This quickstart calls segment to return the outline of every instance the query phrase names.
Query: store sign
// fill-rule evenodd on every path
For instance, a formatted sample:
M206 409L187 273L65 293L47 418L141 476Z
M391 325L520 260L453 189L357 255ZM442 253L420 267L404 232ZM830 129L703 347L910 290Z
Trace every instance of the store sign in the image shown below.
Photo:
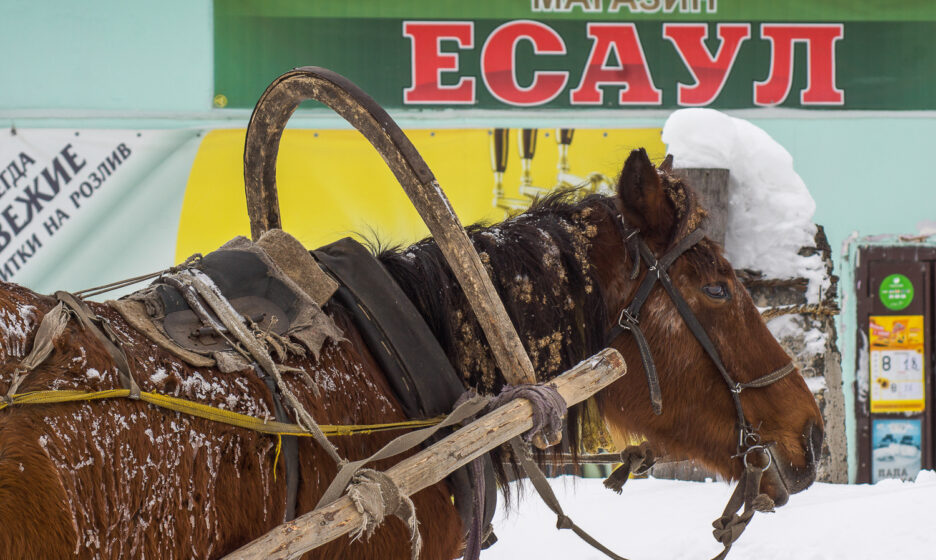
M871 413L915 412L924 410L925 404L924 359L924 338L923 315L912 316L871 316L869 325L870 351L870 360Z
M319 65L345 74L387 107L565 108L760 107L883 109L936 109L936 51L929 40L936 32L936 10L931 2L908 1L895 8L882 9L879 2L862 0L830 7L814 2L754 3L737 0L534 0L511 2L483 0L467 5L413 0L388 4L360 0L343 3L266 2L247 0L235 2L215 1L215 105L250 108L272 79L294 66Z
M921 469L921 421L917 419L874 419L872 425L872 484L885 479L914 480Z
M565 57L566 70L538 70L536 58L525 62L516 56L525 42L530 46L535 57L568 55L567 41L553 26L532 20L514 20L503 23L484 37L476 37L474 21L449 22L403 21L403 33L411 42L410 86L404 89L404 105L476 104L480 89L505 105L523 107L540 106L558 99L570 106L658 106L663 104L663 91L655 84L636 24L629 22L588 22L584 31L592 45L587 56ZM797 41L807 45L807 88L801 91L799 103L803 105L844 105L844 92L835 85L835 43L844 36L843 24L762 24L759 29L760 38L772 42L771 56L764 61L764 70L770 77L762 82L753 81L752 105L767 106L783 103L790 94L793 75L793 48ZM757 47L743 44L753 35L751 23L720 23L714 26L719 45L713 52L704 44L710 29L707 23L663 23L660 31L692 76L693 81L677 83L676 104L680 106L708 106L714 102L730 77L742 47L753 49ZM476 40L482 44L479 71L468 75L459 71L460 53L443 51L443 43L452 42L464 49L472 47ZM445 75L456 77L456 85L444 85ZM569 80L572 75L578 75L577 85ZM521 84L520 75L530 76Z

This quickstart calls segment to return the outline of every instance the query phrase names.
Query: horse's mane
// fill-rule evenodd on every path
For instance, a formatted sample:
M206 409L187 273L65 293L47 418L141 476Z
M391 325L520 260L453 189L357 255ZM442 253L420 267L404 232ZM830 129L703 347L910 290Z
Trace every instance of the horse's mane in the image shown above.
M604 347L607 322L604 298L590 263L588 251L597 231L589 218L599 204L614 212L612 198L592 196L580 201L574 201L575 191L562 191L537 201L528 211L495 225L475 224L466 229L528 351L540 381L551 378ZM378 257L423 315L467 385L488 393L498 391L505 382L495 371L492 358L474 353L484 340L480 327L472 316L463 294L437 245L429 238L407 248L383 249Z
M526 347L540 381L551 379L604 347L608 321L604 296L589 258L590 246L597 233L592 215L597 212L616 213L613 198L593 195L578 201L576 191L561 191L538 200L524 213L494 225L476 224L466 229ZM497 393L504 384L488 351L483 334L438 246L429 238L409 247L382 249L377 256L420 311L467 386L485 393ZM573 407L568 414L568 450L575 454L578 447L578 407Z
M540 381L548 380L605 347L609 321L606 300L590 255L600 217L623 237L627 232L619 218L618 198L593 194L579 201L578 190L563 190L539 199L525 212L496 224L475 224L466 229L526 347ZM487 348L483 333L438 246L430 238L406 248L372 246L383 264L422 314L467 386L486 393L497 393L504 383ZM694 192L677 177L663 173L665 194L672 204L674 220L667 237L672 245L698 226L706 216ZM706 240L687 253L687 260L698 273L707 276L717 265L717 248ZM578 450L580 405L570 409L568 416L567 450L575 455ZM620 256L622 266L634 257L622 249Z
M467 231L525 345L541 381L551 378L604 347L608 322L605 298L589 258L592 240L597 234L595 211L612 217L619 214L615 197L592 195L579 200L579 190L569 189L555 192L535 201L527 211L497 224L474 224ZM484 346L484 337L469 308L462 292L435 242L427 238L407 248L372 246L381 261L421 312L455 367L465 378L466 384L485 392L496 392L504 384ZM663 172L664 190L672 205L674 220L667 244L674 245L703 222L706 214L693 190L678 176ZM710 241L705 240L687 254L687 260L702 277L716 271L718 250ZM618 219L612 219L620 234L625 235L624 227ZM634 256L621 252L625 261Z

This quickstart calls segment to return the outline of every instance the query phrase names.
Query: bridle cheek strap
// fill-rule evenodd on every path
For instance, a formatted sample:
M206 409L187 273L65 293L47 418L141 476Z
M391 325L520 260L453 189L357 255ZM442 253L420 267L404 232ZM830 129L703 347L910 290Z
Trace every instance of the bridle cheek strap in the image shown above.
M638 318L641 309L658 280L668 284L669 278L666 271L677 258L701 240L705 236L701 230L695 230L684 238L658 261L644 241L640 238L636 229L631 229L627 235L626 242L637 245L638 255L633 255L636 273L640 258L648 265L648 271L628 306L622 309L616 325L612 327L607 340L607 345L626 331L630 331L633 335L640 351L643 368L647 378L651 404L656 415L662 414L662 396L658 376L649 346L645 336L640 327Z

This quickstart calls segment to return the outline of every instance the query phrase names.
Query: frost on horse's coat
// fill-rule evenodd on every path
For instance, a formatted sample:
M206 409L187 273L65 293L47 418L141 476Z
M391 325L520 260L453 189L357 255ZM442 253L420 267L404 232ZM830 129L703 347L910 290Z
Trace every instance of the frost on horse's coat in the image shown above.
M214 558L229 553L280 523L285 507L285 466L276 457L276 438L123 399L67 404L7 407L0 415L0 558ZM621 215L638 227L657 255L696 226L701 213L690 190L680 181L654 169L642 150L633 152L624 167L617 197L591 197L576 203L570 195L550 197L526 213L491 228L474 227L470 233L542 380L551 378L604 347L607 331L640 279L631 279L632 262L623 244ZM651 413L646 384L639 373L626 376L599 394L598 406L617 437L644 435L660 450L697 459L729 477L740 474L740 461L731 458L736 438L734 414L726 386L662 294L653 293L641 321L658 364L665 407L661 417ZM755 307L714 244L705 241L677 261L670 274L715 342L730 372L742 382L789 362L764 325ZM385 251L379 256L424 317L467 385L492 392L504 385L480 329L435 244L428 239L404 250ZM318 399L296 374L286 373L286 381L314 418L322 424L361 424L405 420L398 402L344 309L332 302L325 307L345 334L347 340L326 342L319 360L291 358L285 364L305 370L320 388ZM251 371L228 374L186 366L133 330L109 307L91 304L120 333L135 378L143 390L169 394L272 420L273 405L265 386ZM783 480L765 480L761 489L774 496L803 488L814 478L814 459L804 438L822 424L814 401L800 376L789 376L769 387L743 394L746 415L784 458ZM54 389L106 390L120 386L115 366L91 334L71 320L48 359L27 377L19 392ZM8 283L0 288L0 391L6 391L18 362L32 345L36 326L55 301ZM414 495L425 544L422 558L456 558L461 552L463 529L444 481ZM310 558L409 558L407 531L392 517L369 541L351 543L344 537L308 554ZM297 511L311 510L335 473L335 464L306 437L299 442L301 475ZM396 434L384 433L332 438L342 456L353 460L365 457ZM724 284L733 296L725 301L708 301L699 288L715 282ZM633 339L622 336L612 342L632 365L640 362Z

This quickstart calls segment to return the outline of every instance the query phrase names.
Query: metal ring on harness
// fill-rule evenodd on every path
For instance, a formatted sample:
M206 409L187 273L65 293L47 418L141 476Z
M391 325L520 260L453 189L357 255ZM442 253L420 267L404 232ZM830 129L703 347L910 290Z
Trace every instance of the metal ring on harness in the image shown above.
M761 468L761 472L766 472L771 467L773 459L768 447L764 445L756 445L751 447L750 447L743 453L742 458L745 469L751 468L748 458L749 455L756 451L762 451L767 457L767 464L763 467L753 466L757 468Z

